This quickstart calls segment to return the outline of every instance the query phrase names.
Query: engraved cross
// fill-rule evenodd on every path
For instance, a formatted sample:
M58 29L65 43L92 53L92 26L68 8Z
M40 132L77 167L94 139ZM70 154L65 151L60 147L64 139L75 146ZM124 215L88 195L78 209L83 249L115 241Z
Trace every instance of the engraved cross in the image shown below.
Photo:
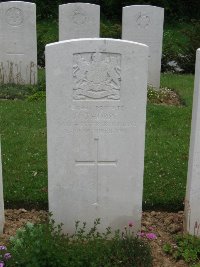
M96 202L91 205L98 206L99 206L99 166L116 166L117 164L117 160L99 160L99 139L97 138L94 139L95 145L95 159L93 160L75 160L76 165L81 166L81 165L86 166L84 165L91 166L95 166L96 170L96 183L97 181L96 188Z

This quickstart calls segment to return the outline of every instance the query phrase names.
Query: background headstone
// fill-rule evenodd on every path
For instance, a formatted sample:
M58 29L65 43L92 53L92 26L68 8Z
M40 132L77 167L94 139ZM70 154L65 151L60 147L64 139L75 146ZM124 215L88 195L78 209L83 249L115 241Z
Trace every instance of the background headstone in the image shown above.
M1 142L0 145L0 234L4 233L3 232L4 225L5 221L4 212L4 205L3 190L3 183L2 168L1 150Z
M15 84L37 84L37 52L36 29L36 8L35 4L31 3L16 1L9 2L0 3L0 84L12 83Z
M196 59L195 80L195 84L193 100L192 124L191 130L190 143L189 159L188 170L187 185L185 203L185 230L191 234L200 236L200 204L199 206L200 198L200 48L197 51Z
M109 225L113 229L124 228L130 219L134 221L135 231L139 230L141 222L143 182L144 148L146 112L147 79L148 69L148 46L126 41L94 38L73 40L47 45L46 50L47 105L48 157L48 171L49 209L58 223L64 223L64 231L73 233L76 220L85 221L91 226L95 218L101 218L101 224L100 231L104 231Z
M59 39L60 41L64 40L80 38L88 38L99 37L100 31L100 7L101 6L92 4L86 3L71 3L67 4L61 5L59 7Z
M122 31L122 39L146 44L150 47L149 62L149 68L148 83L154 87L158 89L160 85L161 60L162 52L163 27L164 15L164 9L159 7L144 5L135 5L131 6L123 7Z

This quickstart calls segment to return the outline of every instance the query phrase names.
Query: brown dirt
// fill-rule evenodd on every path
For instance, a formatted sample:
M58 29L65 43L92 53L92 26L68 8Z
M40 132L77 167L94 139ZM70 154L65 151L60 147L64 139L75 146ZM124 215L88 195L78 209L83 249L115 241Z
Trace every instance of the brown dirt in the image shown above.
M178 233L182 233L183 229L183 212L181 211L177 213L157 212L154 211L150 212L143 212L142 225L142 231L147 232L152 232L157 235L157 239L149 241L152 249L153 259L153 267L189 267L183 260L176 262L170 257L165 254L162 250L163 244L168 243L173 244L173 235ZM5 244L8 242L10 236L13 236L16 232L17 229L21 227L28 222L39 222L41 217L47 216L47 211L38 211L34 210L30 211L23 209L15 210L17 209L9 209L5 211L6 221L4 232L4 234L0 236L0 245Z
M157 212L154 211L150 212L143 212L142 227L142 231L146 231L155 233L157 235L157 239L149 241L152 249L153 259L153 267L189 267L183 260L176 262L172 257L168 256L163 252L162 248L164 244L168 243L172 245L174 244L173 237L175 235L183 232L183 212L181 211L177 213ZM152 231L151 226L153 229Z

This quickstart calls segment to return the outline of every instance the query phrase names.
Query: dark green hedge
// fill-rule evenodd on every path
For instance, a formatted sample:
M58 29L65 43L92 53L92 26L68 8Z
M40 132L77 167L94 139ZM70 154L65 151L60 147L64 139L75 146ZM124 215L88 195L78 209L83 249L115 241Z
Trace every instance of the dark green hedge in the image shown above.
M158 6L165 8L165 16L166 20L189 19L194 19L194 18L198 19L200 16L200 0L89 0L79 2L83 2L88 2L101 5L102 15L109 19L121 20L122 7L127 5L142 4L146 4ZM51 16L56 18L58 13L58 5L70 2L78 2L73 0L69 1L63 0L36 0L34 1L37 5L38 18L47 18Z
M200 0L81 0L73 0L69 1L65 0L29 0L37 4L37 13L38 19L57 18L58 16L58 5L67 3L78 2L88 2L101 5L102 15L108 19L116 20L121 21L121 15L122 7L128 5L141 4L145 4L159 6L165 8L165 20L171 21L171 20L175 21L178 19L200 19Z

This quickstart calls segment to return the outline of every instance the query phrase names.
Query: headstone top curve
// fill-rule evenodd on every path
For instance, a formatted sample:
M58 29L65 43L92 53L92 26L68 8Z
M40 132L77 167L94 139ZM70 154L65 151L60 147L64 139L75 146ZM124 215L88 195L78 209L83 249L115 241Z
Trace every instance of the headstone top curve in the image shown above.
M59 7L64 6L71 6L69 5L73 6L80 5L86 6L87 5L93 6L100 7L100 5L89 3L75 2L77 3L70 3L59 5Z
M107 42L123 43L139 45L143 47L147 47L147 48L149 47L145 44L137 42L126 40L117 39L111 38L80 38L78 39L73 39L67 40L51 43L46 45L46 48L51 47L57 45L62 45L66 43L70 43L82 41L100 41L105 42L109 41Z
M148 8L155 9L159 9L164 11L164 9L165 8L151 5L127 5L129 6L124 6L123 9L136 7L137 8Z
M31 2L19 1L8 1L6 2L1 2L0 5L6 5L17 4L21 4L25 5L30 4L28 5L36 6L36 4Z

